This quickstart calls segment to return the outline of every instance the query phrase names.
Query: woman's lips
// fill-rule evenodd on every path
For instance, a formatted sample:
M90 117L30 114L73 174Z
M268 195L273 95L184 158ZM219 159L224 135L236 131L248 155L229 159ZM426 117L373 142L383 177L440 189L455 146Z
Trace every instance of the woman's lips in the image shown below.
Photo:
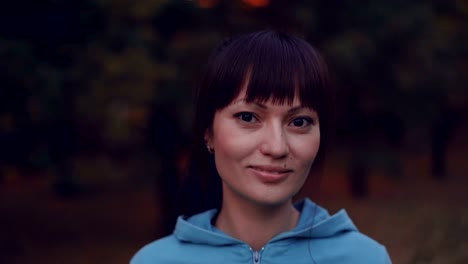
M294 170L287 168L275 166L248 166L248 167L262 182L269 183L276 183L282 181Z

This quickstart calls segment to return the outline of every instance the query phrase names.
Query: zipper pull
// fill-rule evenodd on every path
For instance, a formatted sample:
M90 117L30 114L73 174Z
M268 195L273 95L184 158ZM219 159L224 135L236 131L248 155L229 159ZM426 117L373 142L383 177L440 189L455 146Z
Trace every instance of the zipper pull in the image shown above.
M260 264L261 254L261 253L264 249L264 247L263 247L259 250L261 251L253 251L251 248L251 250L253 254L253 263L256 264Z
M259 264L260 262L260 253L258 251L254 251L253 256L253 263L255 264Z

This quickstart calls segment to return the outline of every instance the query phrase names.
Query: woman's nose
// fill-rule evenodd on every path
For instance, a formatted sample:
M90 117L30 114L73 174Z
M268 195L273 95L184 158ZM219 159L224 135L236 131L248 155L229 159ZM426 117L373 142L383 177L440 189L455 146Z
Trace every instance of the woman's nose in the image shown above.
M289 154L289 150L287 142L286 136L281 125L270 124L263 128L265 133L262 133L262 142L260 147L260 151L265 155L270 156L276 159L284 158Z

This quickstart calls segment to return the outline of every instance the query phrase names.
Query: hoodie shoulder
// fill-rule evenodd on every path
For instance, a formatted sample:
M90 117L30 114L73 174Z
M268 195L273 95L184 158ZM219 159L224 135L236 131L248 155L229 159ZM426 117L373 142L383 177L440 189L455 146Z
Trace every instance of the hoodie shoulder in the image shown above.
M178 242L174 235L171 235L152 242L148 244L143 247L134 255L130 261L130 264L135 264L158 263L167 263L166 261L170 260L171 256L175 255L180 254Z
M211 219L217 211L211 210L193 216L188 218L180 216L177 221L175 229L173 234L150 243L139 250L131 259L130 264L145 264L149 263L153 264L164 263L207 263L208 259L211 263L222 263L224 258L228 255L233 253L225 250L228 246L239 245L243 243L233 238L214 232L211 225Z
M318 263L355 263L364 264L368 263L383 264L387 264L391 263L386 248L382 245L359 231L345 210L341 210L335 214L331 215L324 209L308 200L305 200L302 204L302 214L304 218L303 223L302 230L294 235L310 238L311 248L316 248L315 259Z
M383 245L356 230L351 230L340 233L336 233L331 236L316 238L311 241L310 248L314 248L313 258L318 263L337 263L360 264L387 264L391 263L388 253Z
M348 248L346 252L350 260L355 260L349 263L366 263L387 264L391 263L386 247L369 237L357 231L352 231L348 232L346 240L349 241L346 243Z

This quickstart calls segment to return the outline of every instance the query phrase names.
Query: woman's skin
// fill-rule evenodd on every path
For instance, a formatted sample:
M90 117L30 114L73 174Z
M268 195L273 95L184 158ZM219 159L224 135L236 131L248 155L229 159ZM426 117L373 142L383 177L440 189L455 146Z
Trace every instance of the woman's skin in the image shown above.
M226 107L216 112L211 129L206 132L205 137L207 143L214 151L216 165L218 172L222 179L223 197L221 210L215 224L222 231L249 244L255 250L259 250L272 238L279 233L293 229L296 225L299 218L299 212L292 206L292 198L302 187L308 175L320 145L319 119L317 113L312 109L302 106L297 98L290 104L279 104L270 100L262 103L245 103L246 84L241 93Z

